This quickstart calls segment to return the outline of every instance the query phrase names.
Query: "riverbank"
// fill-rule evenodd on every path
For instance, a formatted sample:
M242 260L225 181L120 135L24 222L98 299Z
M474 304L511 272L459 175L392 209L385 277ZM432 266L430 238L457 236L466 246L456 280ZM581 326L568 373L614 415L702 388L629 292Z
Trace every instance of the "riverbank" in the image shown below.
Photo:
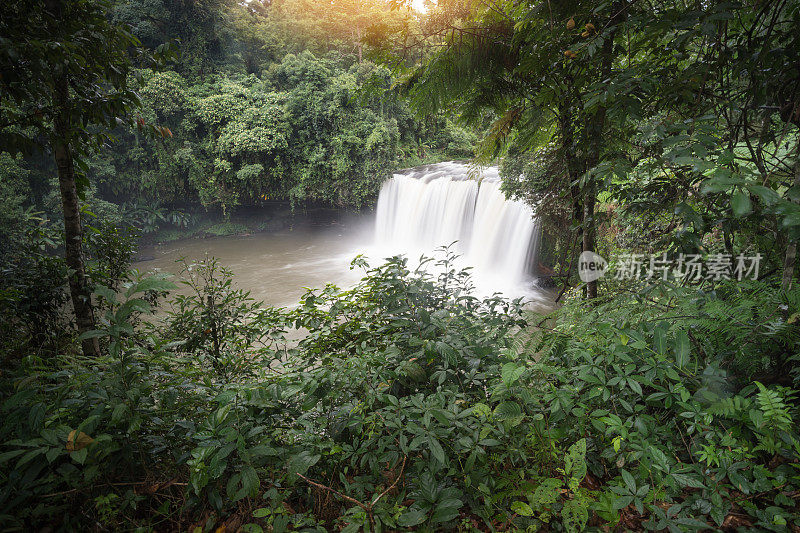
M336 227L363 217L361 213L319 205L291 206L288 202L275 201L258 206L242 207L227 218L220 213L209 212L195 205L185 209L178 209L187 215L186 225L164 224L154 231L143 234L140 240L142 246L152 246L180 241L187 239L202 239L231 236L244 236L259 233L271 233L299 228L328 227ZM143 258L136 257L137 262Z

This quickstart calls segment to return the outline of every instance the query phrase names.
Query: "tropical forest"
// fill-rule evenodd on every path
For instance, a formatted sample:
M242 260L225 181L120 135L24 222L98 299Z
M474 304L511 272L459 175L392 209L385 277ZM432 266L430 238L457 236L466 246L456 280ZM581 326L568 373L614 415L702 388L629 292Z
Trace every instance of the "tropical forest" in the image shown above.
M0 4L0 532L378 533L383 532L800 531L800 0L3 0Z

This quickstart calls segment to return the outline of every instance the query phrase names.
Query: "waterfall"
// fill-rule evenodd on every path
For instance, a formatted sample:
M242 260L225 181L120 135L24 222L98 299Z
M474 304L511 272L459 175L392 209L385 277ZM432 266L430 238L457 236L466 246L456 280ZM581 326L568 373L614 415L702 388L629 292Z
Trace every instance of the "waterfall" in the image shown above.
M458 241L456 247L466 264L474 268L475 279L499 289L523 283L534 273L541 229L529 206L519 201L507 200L500 188L501 182L496 167L485 169L478 175L471 175L469 167L459 163L441 163L416 168L395 175L384 183L378 199L376 221L376 243L380 248L397 253L430 253L437 247Z

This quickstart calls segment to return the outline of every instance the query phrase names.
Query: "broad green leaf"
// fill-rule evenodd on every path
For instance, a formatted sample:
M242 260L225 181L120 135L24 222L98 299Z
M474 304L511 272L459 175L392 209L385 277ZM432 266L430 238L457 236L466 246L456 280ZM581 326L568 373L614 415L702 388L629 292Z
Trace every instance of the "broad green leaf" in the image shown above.
M525 371L525 366L512 362L510 362L503 365L501 371L501 376L502 380L506 386L510 386L520 378Z
M409 510L400 515L398 519L398 525L405 527L412 527L420 524L425 521L426 515L423 511L419 510Z
M587 466L585 458L586 454L586 439L584 438L571 445L565 457L565 472L570 478L569 482L571 490L576 491L578 486L587 474Z
M305 474L309 468L318 462L321 457L320 455L313 455L306 451L303 451L291 458L289 465L289 471L292 473L296 473Z
M633 476L625 469L621 470L621 474L626 486L630 493L635 493L636 487L636 482Z
M245 493L253 497L257 492L260 485L258 476L256 470L250 465L246 465L241 469L242 483L242 487Z
M511 401L501 402L495 409L494 416L499 420L505 420L521 418L523 415L520 405L516 402Z
M529 517L533 516L534 512L531 507L527 503L520 501L516 501L511 504L511 510L515 513L522 516Z
M676 363L679 368L685 367L689 363L690 349L690 343L687 331L681 330L677 334L675 340L674 352L675 352Z
M84 448L70 453L70 458L76 462L80 464L84 463L87 457L88 452L88 448Z
M565 501L562 511L562 520L567 532L579 532L584 530L589 517L589 503L585 498L577 498Z
M428 440L429 446L432 454L434 458L442 464L446 464L446 458L445 453L442 447L437 438L431 435Z
M752 206L749 194L739 190L736 190L731 197L731 205L733 213L737 217L741 217L752 212Z
M450 523L459 515L459 511L463 504L462 500L455 498L449 498L438 502L433 514L431 516L431 523L435 524L440 523Z
M673 472L670 476L677 482L679 486L683 487L696 488L705 488L704 484L695 477L689 474L677 473Z
M759 185L748 185L747 189L758 197L764 205L769 206L773 205L780 200L780 196L773 190L767 187Z

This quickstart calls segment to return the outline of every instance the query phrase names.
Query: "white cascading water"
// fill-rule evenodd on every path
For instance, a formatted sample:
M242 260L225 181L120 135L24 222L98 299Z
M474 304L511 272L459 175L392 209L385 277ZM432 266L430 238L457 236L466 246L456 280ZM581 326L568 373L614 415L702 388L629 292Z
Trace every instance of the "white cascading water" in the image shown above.
M420 167L395 175L384 184L378 199L376 222L376 245L385 252L409 254L430 253L437 247L457 242L456 249L462 256L465 264L472 267L476 285L485 292L515 292L530 279L536 264L540 234L539 225L530 207L519 201L508 200L500 189L501 181L496 167L485 169L475 176L465 164L451 162Z

